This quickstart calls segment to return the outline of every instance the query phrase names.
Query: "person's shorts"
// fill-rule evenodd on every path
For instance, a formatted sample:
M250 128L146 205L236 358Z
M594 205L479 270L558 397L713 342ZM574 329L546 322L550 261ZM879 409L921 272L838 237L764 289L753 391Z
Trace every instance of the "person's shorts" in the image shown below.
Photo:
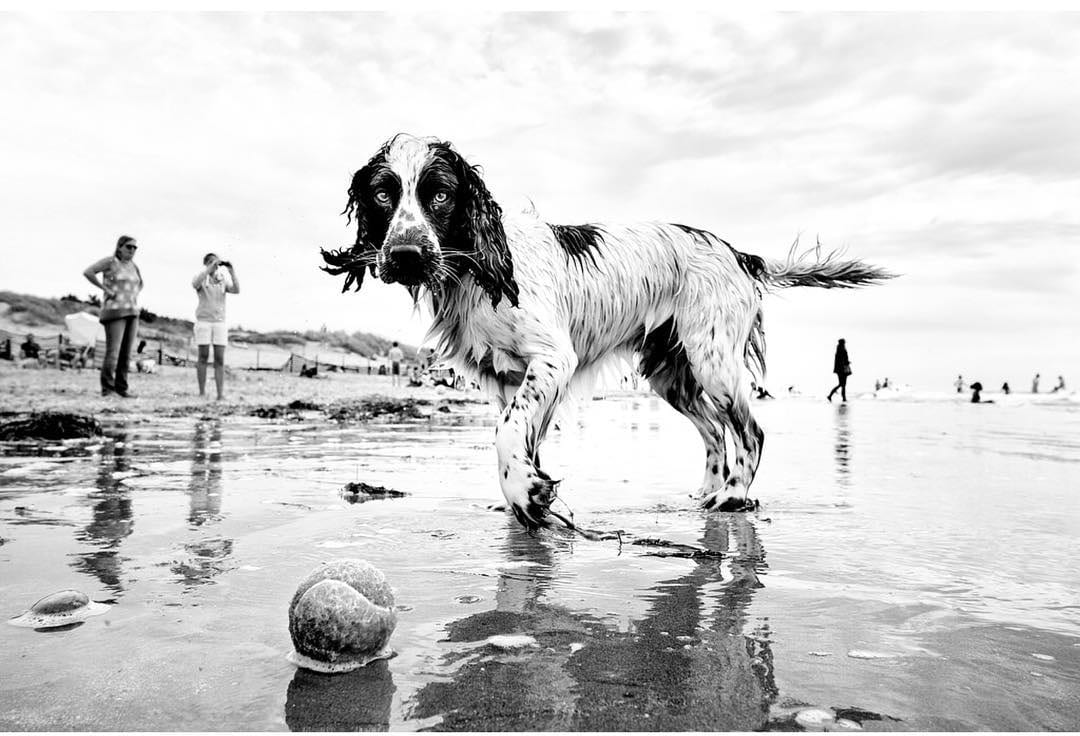
M391 370L392 375L400 375L400 362L393 362Z
M194 330L195 341L197 345L210 345L223 346L227 345L228 331L224 322L217 322L195 321Z

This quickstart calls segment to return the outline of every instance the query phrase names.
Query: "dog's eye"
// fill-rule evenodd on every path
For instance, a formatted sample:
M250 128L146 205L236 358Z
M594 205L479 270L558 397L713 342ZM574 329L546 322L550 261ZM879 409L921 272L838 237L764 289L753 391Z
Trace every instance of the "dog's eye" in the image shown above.
M443 204L447 202L450 198L450 193L446 190L438 190L433 196L431 201L435 204Z
M376 203L383 205L388 205L391 201L391 195L386 189L379 189L374 192L373 197Z

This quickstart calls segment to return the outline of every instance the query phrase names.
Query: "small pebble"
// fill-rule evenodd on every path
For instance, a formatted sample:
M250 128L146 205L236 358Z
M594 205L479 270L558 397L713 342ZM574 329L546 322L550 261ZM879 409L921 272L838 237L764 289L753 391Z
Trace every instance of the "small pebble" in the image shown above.
M836 717L834 711L818 708L808 708L797 713L795 717L795 722L804 729L817 731L824 730L835 723Z
M486 643L501 649L512 649L526 647L538 647L538 642L534 637L527 635L493 635L485 640Z
M844 719L837 719L834 725L827 729L831 731L863 731L862 726L856 722L848 719Z
M859 659L888 659L896 657L897 655L866 650L850 650L847 655L849 657Z

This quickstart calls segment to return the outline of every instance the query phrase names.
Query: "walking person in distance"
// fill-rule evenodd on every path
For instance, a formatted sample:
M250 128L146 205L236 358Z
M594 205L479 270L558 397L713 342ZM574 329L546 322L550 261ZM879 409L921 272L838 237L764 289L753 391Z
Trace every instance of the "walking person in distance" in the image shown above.
M838 341L834 357L834 363L833 372L837 375L838 383L828 394L827 399L831 402L833 396L838 389L841 393L842 401L847 402L846 391L846 385L848 377L851 373L851 367L846 348L845 341L842 337Z

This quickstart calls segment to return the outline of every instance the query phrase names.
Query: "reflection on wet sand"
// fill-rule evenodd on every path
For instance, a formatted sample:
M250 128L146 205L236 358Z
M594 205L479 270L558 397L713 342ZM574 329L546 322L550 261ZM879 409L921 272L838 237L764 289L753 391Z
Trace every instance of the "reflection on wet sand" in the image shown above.
M192 466L188 490L190 502L188 521L194 526L199 526L220 519L222 484L222 441L221 420L216 418L199 421L195 424L192 446Z
M508 562L529 561L532 566L508 569L500 578L495 609L454 621L447 628L449 642L481 642L496 634L527 634L535 638L539 647L505 652L487 644L445 655L443 664L453 680L426 684L415 696L415 717L442 716L437 730L752 730L766 726L770 705L777 696L767 627L746 633L746 611L755 590L761 586L757 574L766 565L753 520L744 514L711 515L701 541L707 550L725 552L725 559L699 558L687 574L655 584L648 613L623 632L596 617L545 601L544 593L555 578L555 566L562 553L557 539L532 537L516 528L509 529L507 544Z
M131 471L130 458L128 452L128 433L123 429L114 434L112 442L104 445L99 461L95 485L97 489L88 496L94 502L91 521L85 528L76 534L76 539L98 547L95 551L78 555L72 565L75 569L96 577L105 587L119 594L123 591L121 562L125 559L119 555L119 549L123 540L132 533L134 526L132 501L128 489L121 480Z
M301 668L297 669L288 687L285 708L286 725L293 731L388 731L393 697L396 690L387 660L379 660L352 672L337 674L323 674Z
M834 453L837 477L837 481L841 486L848 487L851 483L851 434L848 414L849 406L843 403L838 406L834 416L835 436Z
M195 424L192 442L191 471L188 486L189 503L188 522L193 529L208 528L221 519L221 506L223 490L223 475L222 464L223 452L221 419L202 419ZM225 563L233 549L233 540L220 537L207 537L183 545L187 556L170 566L171 571L178 575L185 586L194 586L212 583L215 577L228 568Z

